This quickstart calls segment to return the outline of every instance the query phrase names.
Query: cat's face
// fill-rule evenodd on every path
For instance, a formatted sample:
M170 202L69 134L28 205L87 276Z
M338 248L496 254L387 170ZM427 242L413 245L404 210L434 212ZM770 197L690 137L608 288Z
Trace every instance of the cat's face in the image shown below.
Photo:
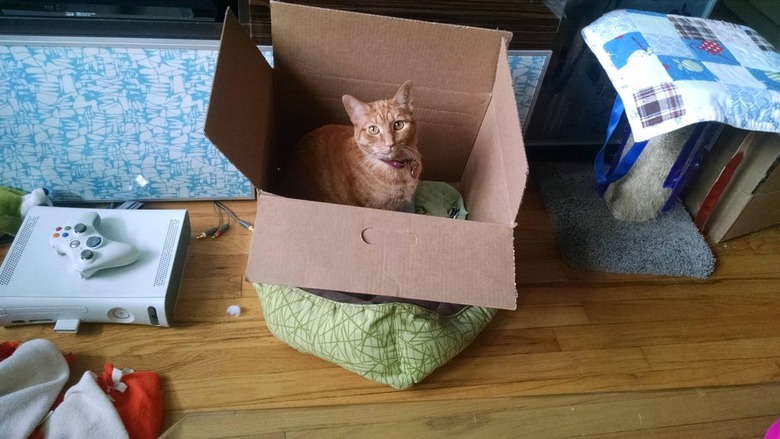
M412 115L411 82L407 81L399 90L393 99L364 103L349 95L342 97L345 107L354 125L354 134L357 145L367 158L383 162L388 165L398 168L400 164L407 164L413 161L419 162L420 158L417 150L416 131L416 124Z

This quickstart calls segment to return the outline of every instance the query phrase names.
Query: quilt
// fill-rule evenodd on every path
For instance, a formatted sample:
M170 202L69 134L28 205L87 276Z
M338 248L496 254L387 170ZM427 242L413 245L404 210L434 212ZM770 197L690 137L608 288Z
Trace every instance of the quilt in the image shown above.
M699 122L720 122L747 130L780 133L780 55L772 45L751 28L722 21L633 10L613 10L582 29L582 36L605 70L623 103L635 141L639 142Z

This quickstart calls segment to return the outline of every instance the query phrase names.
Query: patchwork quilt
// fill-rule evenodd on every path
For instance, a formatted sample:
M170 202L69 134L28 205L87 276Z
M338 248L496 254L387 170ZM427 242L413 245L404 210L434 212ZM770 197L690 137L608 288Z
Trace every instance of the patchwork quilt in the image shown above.
M722 122L742 129L780 133L780 55L770 43L749 27L713 20L632 10L615 10L606 14L582 30L582 36L606 71L624 105L635 141L643 141L687 125L705 121Z

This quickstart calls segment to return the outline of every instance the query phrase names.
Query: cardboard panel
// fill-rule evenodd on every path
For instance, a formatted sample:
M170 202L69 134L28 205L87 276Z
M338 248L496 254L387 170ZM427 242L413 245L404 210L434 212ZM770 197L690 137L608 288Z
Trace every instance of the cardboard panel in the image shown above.
M326 122L319 116L332 114L336 123L348 123L338 106L342 94L351 94L365 101L391 98L401 83L411 79L415 84L413 91L416 118L418 122L420 146L425 162L424 179L455 181L460 179L489 100L494 81L496 61L504 38L511 37L506 32L444 25L271 2L276 77L277 119L281 149L287 149L308 131ZM321 41L327 41L327 50L322 50ZM464 68L468 65L480 65L478 69Z
M527 179L528 168L521 128L519 121L510 74L508 67L506 50L502 47L499 56L492 98L461 181L461 188L466 204L470 211L470 220L507 224L513 224L520 206Z
M766 184L775 168L780 157L780 134L774 133L756 132L754 141L750 146L746 154L745 159L740 167L735 174L734 179L737 185L739 191L749 194L772 192L778 187L771 184Z
M473 221L501 224L511 224L514 218L507 222L507 218L511 217L512 209L509 202L508 186L504 183L505 175L500 149L498 145L497 118L495 106L491 104L487 111L472 152L460 183L460 190L469 213L468 220Z
M527 181L529 167L527 162L521 124L520 124L512 81L512 77L508 67L508 58L506 48L510 42L506 40L499 53L497 73L493 91L493 102L496 110L497 122L498 145L501 151L502 164L504 169L505 177L504 183L507 187L508 198L507 202L510 210L510 216L504 219L513 224L519 210Z
M302 201L262 194L258 198L258 212L256 223L264 226L255 229L248 264L247 277L250 281L371 294L486 306L507 309L515 309L515 291L513 231L510 227L410 214Z
M463 92L490 92L495 74L493 70L503 38L508 40L512 34L502 31L438 24L373 15L315 8L272 1L271 10L275 65L289 74L308 72L327 77L349 77L382 84L400 84L411 78L423 86ZM322 50L323 42L327 42L327 50ZM466 66L481 66L477 70Z
M755 195L771 195L780 193L780 156L775 157L775 161L768 171L768 173L763 180L755 190ZM776 141L774 146L780 152L780 136L776 136Z
M780 192L759 194L751 198L727 232L723 236L720 240L726 240L757 231L780 223ZM780 172L774 172L774 180L780 180Z
M272 95L272 69L229 9L226 14L206 121L204 130L207 137L257 187L266 188L272 148L268 147L272 137L273 100Z

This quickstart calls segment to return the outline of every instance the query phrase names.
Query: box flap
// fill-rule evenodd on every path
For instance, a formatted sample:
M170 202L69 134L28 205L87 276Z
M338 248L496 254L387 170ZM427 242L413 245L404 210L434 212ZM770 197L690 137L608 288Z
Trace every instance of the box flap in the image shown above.
M780 192L776 191L769 193L763 193L753 196L738 214L738 216L726 233L722 236L721 240L726 240L750 233L769 227L780 224ZM780 172L775 171L769 177L776 185L780 178Z
M272 34L274 49L276 107L280 144L282 148L295 142L305 133L324 123L349 123L341 102L342 94L350 94L366 101L390 98L406 79L414 82L413 95L421 153L425 159L424 178L431 180L459 181L493 92L496 62L500 49L512 35L502 31L447 25L276 2L271 2Z
M762 181L758 186L754 192L755 195L768 195L780 193L780 157L778 155Z
M747 150L743 161L735 173L733 180L736 185L736 190L749 194L753 194L760 190L768 190L764 183L769 174L773 169L780 155L780 135L774 133L758 132L753 132L754 138Z
M257 187L266 188L271 149L273 107L272 92L272 69L230 10L226 13L205 125L204 131L207 138Z
M525 152L524 144L508 62L506 49L502 46L499 54L491 100L461 182L464 199L470 211L469 220L508 224L513 224L517 215L525 189L529 169Z
M763 165L759 168L758 173L762 174L760 179L753 187L752 194L770 194L780 191L780 171L777 169L780 164L780 134L762 132L757 134L757 138L752 148L761 148L761 153L757 154Z
M264 225L254 230L247 270L248 281L371 294L509 309L516 309L513 232L511 227L411 214L289 199L261 193L258 197L256 224Z

